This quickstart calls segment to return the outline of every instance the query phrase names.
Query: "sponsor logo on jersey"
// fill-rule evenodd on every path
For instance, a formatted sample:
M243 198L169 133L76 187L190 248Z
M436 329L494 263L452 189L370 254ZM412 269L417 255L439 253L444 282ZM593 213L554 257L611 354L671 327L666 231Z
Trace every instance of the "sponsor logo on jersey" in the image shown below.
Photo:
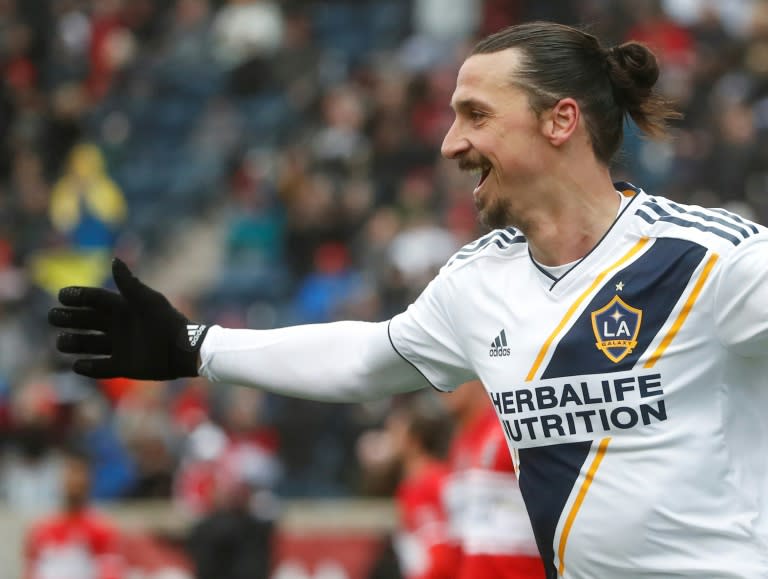
M511 349L508 347L506 333L504 329L502 329L499 334L491 343L489 353L489 357L506 357L511 355Z
M504 390L490 392L491 400L501 420L506 436L511 443L523 443L555 438L566 439L575 436L591 436L597 433L638 428L667 420L667 410L661 373L647 373L643 374L623 373L607 377L599 375L556 379L534 385L526 385Z
M608 358L615 363L619 362L632 352L637 345L637 340L642 320L642 310L632 307L622 300L618 295L614 295L611 301L601 308L591 312L592 327L596 340L596 347Z

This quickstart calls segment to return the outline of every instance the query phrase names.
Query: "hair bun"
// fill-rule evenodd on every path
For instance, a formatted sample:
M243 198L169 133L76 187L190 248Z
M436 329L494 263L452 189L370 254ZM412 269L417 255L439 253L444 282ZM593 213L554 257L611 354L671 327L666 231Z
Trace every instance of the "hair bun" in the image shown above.
M617 104L631 110L639 106L650 94L659 77L659 66L655 55L645 45L631 41L609 49L607 53L608 73L613 86Z

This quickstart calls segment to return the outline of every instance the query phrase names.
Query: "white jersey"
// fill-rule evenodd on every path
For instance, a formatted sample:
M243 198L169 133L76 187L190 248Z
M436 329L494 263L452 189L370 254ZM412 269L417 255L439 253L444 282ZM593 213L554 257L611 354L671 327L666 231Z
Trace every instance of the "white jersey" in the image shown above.
M496 230L458 252L413 305L390 321L390 338L395 349L440 390L450 390L471 379L480 379L486 386L517 462L520 485L549 578L588 579L693 577L711 579L768 579L768 321L768 230L725 211L680 205L621 183L626 200L615 223L597 246L562 277L554 280L532 261L525 237L514 229Z

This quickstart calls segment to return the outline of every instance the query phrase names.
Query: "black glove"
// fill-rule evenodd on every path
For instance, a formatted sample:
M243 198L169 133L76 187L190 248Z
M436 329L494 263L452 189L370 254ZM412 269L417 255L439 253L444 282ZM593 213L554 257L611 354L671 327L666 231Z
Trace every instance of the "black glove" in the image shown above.
M113 277L119 293L96 287L68 286L59 291L59 300L63 306L50 309L48 318L51 325L76 331L59 333L56 345L58 350L64 353L85 355L90 357L77 359L72 366L75 373L94 378L124 377L148 380L166 380L186 376L197 376L198 353L208 329L206 325L194 324L174 308L163 295L140 282L122 261L114 259L112 265Z

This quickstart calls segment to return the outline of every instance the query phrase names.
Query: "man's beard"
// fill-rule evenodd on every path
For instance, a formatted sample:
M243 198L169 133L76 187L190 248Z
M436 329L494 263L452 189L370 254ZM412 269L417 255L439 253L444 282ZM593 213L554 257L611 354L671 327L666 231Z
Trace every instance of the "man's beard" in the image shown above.
M475 204L478 211L478 221L485 227L489 229L501 229L515 224L507 200L498 196L495 196L482 203L480 199L475 200Z

